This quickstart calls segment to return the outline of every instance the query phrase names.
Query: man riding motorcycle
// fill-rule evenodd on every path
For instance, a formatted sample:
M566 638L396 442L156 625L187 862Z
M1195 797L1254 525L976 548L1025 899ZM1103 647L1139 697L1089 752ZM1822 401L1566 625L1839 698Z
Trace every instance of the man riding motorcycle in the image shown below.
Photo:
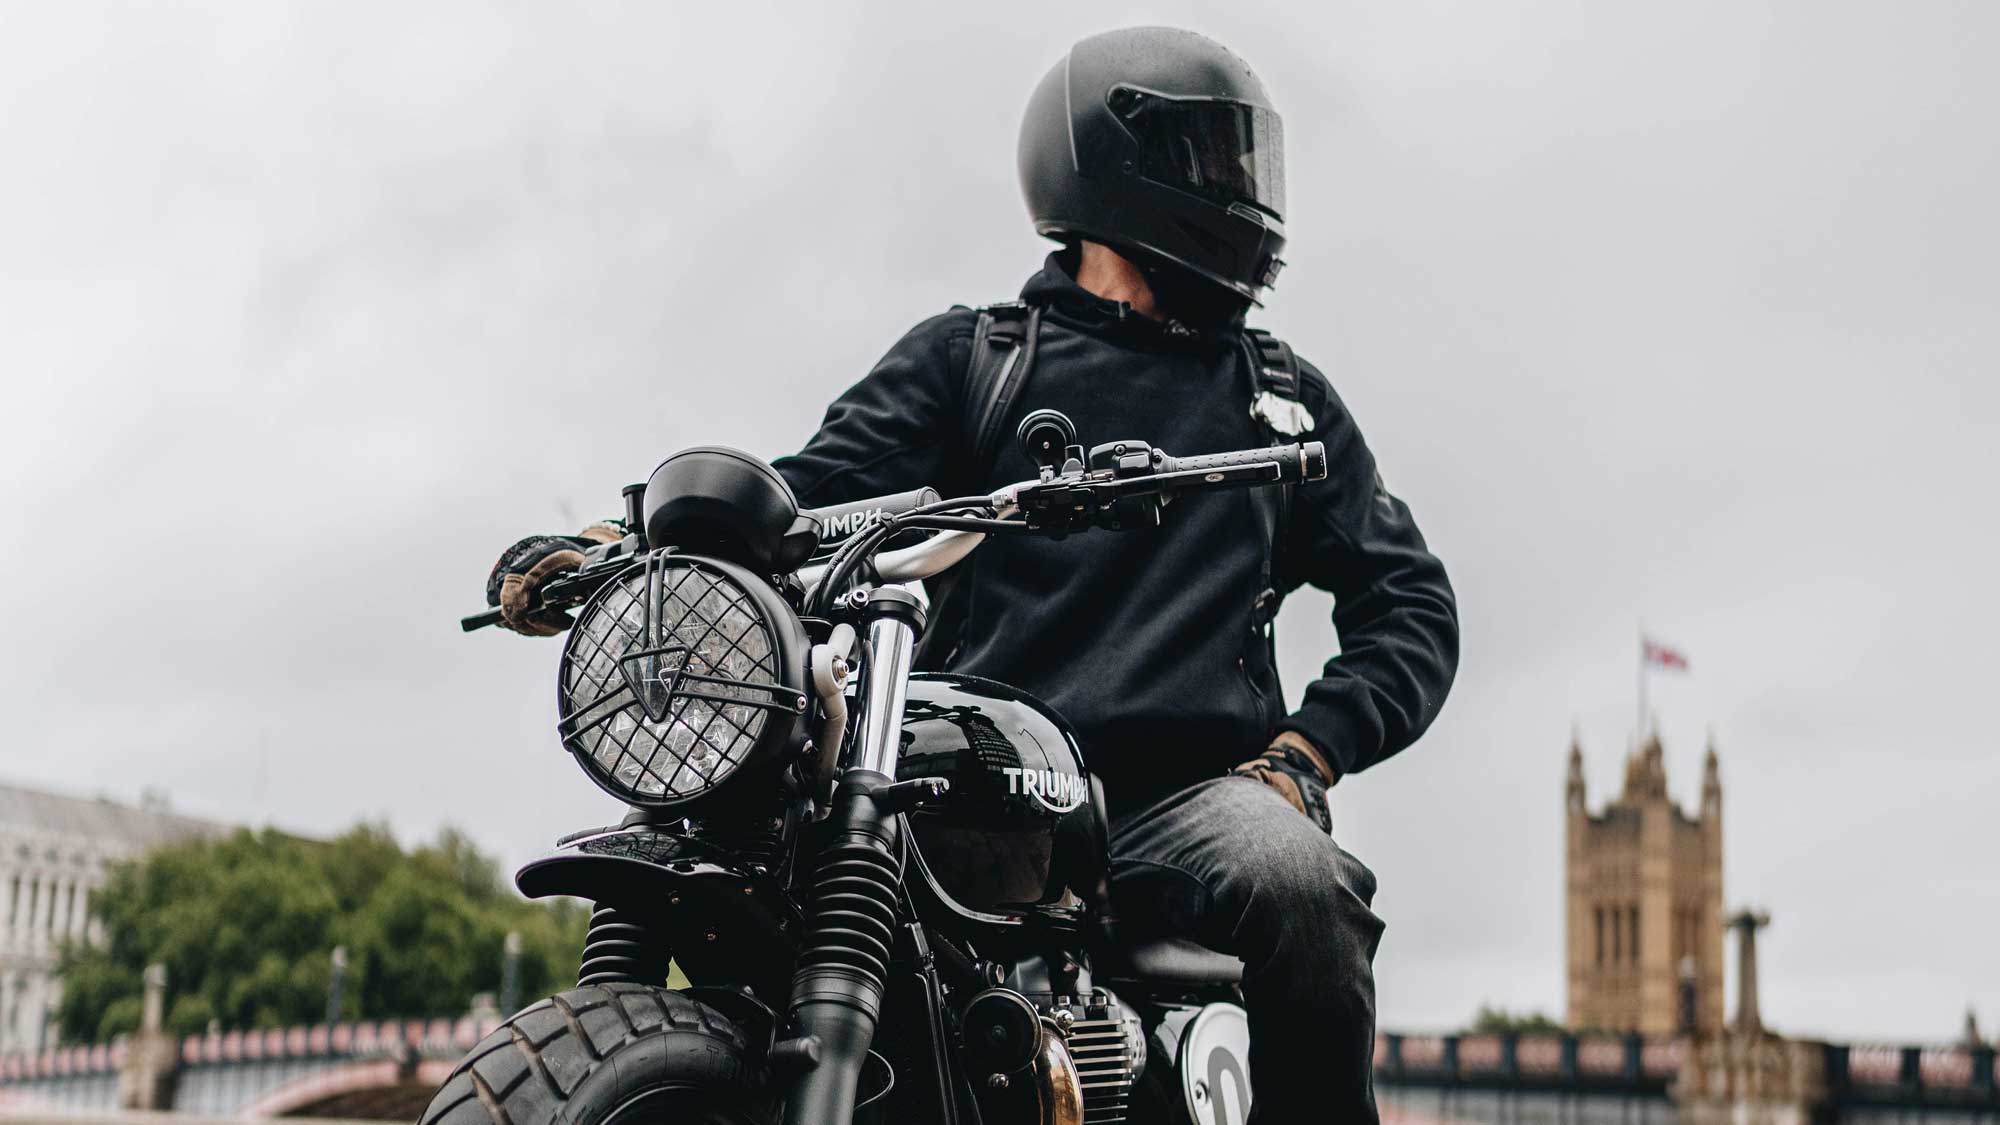
M1043 407L1063 411L1088 434L1139 435L1178 451L1228 450L1284 439L1325 443L1329 477L1291 490L1187 497L1164 526L1064 539L1000 537L967 561L925 646L931 664L1016 685L1038 695L1074 724L1104 785L1112 822L1111 908L1122 931L1170 931L1242 958L1257 1121L1372 1121L1373 957L1383 924L1370 910L1375 876L1331 839L1326 788L1412 744L1437 715L1456 669L1457 629L1453 591L1403 503L1388 493L1353 419L1319 370L1242 322L1282 266L1284 187L1280 122L1250 67L1218 44L1187 31L1139 27L1080 41L1032 94L1018 143L1021 178L1036 231L1062 244L1023 288L1019 305L954 309L919 324L833 405L803 450L774 464L804 505L828 505L933 485L948 495L978 494L1036 474L1026 452L978 440ZM489 577L488 596L515 632L551 636L569 625L562 611L533 608L540 585L582 563L582 549L620 534L600 524L577 536L535 536L509 547ZM1268 628L1282 594L1307 582L1332 593L1340 647L1294 712L1285 713Z

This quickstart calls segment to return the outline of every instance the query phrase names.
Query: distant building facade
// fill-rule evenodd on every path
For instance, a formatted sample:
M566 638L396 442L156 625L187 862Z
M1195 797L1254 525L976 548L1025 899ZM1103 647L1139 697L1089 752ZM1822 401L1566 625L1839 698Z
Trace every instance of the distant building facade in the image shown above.
M88 919L92 898L104 882L109 864L181 839L224 832L226 826L170 813L159 801L133 806L0 785L0 1053L41 1048L55 1042L51 1013L61 993L54 972L59 946L66 940L92 940L99 936Z
M1723 917L1721 789L1717 755L1712 744L1706 754L1698 814L1691 817L1668 795L1662 748L1656 733L1627 758L1622 791L1595 815L1588 807L1580 744L1571 745L1566 795L1566 911L1567 1023L1571 1028L1629 1031L1665 1035L1689 1029L1708 1035L1723 1028Z

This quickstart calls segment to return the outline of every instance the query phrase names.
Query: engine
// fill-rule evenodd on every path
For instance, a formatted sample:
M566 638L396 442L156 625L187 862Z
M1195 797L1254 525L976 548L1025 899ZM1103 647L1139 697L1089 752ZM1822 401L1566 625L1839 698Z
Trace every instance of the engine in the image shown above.
M1146 1062L1144 1030L1137 1015L1108 990L1080 985L1075 996L995 986L978 994L966 1004L963 1021L963 1041L973 1083L995 1119L1033 1121L1050 1125L1106 1125L1127 1120L1133 1086Z
M1146 1048L1143 1028L1136 1012L1123 1006L1114 994L1104 989L1093 989L1086 997L1052 1000L1043 1010L1045 1018L1064 1034L1064 1043L1077 1072L1083 1099L1083 1121L1089 1125L1126 1120L1133 1085L1145 1065Z

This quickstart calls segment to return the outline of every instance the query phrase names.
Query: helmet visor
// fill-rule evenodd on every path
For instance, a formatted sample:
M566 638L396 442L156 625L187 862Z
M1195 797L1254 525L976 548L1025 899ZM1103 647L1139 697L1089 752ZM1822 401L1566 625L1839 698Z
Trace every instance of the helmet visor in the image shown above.
M1168 98L1121 85L1110 93L1110 105L1139 143L1142 173L1146 178L1223 203L1248 202L1281 217L1284 209L1284 161L1282 123L1277 113L1264 107L1230 100Z

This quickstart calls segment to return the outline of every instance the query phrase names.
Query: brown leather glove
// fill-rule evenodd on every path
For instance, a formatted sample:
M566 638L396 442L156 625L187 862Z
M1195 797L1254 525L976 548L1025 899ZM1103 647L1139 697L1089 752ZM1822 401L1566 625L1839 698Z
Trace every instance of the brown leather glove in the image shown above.
M534 597L541 587L557 575L579 569L585 561L584 550L594 545L618 541L624 534L615 524L599 523L586 528L577 536L534 535L519 541L505 551L489 575L487 586L488 604L500 607L503 627L528 636L554 636L568 629L573 622L571 615L559 609L534 607Z
M1234 774L1253 778L1269 786L1294 807L1314 821L1322 831L1331 834L1331 815L1325 791L1340 779L1324 753L1308 739L1293 730L1283 730L1273 738L1270 748L1257 758L1235 767Z

